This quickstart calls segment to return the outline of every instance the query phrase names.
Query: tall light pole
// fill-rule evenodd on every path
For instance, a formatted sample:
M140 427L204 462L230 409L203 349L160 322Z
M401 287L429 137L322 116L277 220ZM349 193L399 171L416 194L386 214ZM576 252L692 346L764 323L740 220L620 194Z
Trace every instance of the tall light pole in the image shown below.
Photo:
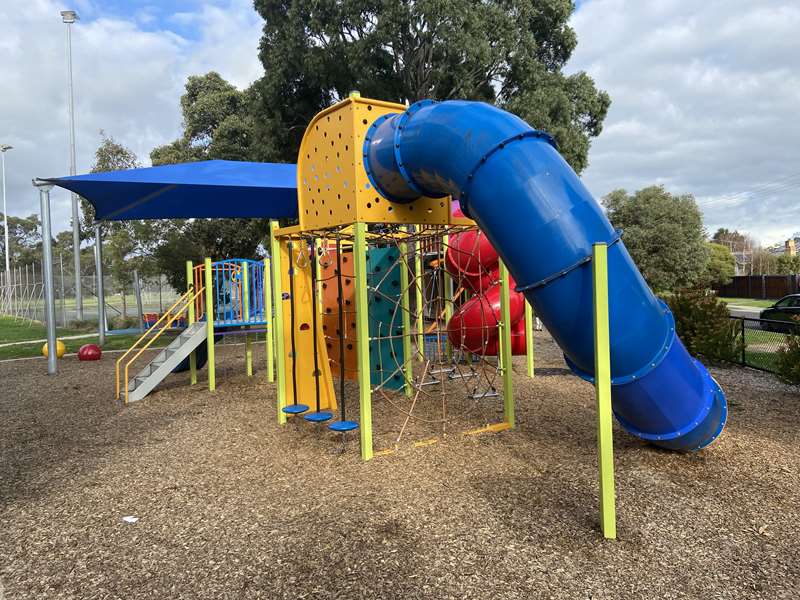
M5 280L8 294L10 295L11 286L10 273L10 253L9 234L8 217L6 197L5 157L6 152L14 148L6 144L0 144L0 154L2 157L2 185L3 203L4 225L5 271Z
M60 13L63 21L67 27L68 80L69 125L70 133L70 175L76 175L75 128L72 58L71 27L79 18L76 12L72 10L65 10ZM76 320L83 320L83 310L80 259L80 229L78 196L71 192L72 211L73 246L74 258L76 315Z

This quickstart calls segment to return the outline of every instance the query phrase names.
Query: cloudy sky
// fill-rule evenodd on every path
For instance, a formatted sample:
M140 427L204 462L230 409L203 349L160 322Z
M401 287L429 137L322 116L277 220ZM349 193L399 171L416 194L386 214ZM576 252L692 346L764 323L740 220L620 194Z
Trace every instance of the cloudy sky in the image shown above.
M584 180L598 197L620 186L631 191L658 182L674 192L696 194L710 231L719 226L748 230L765 244L782 239L800 228L800 120L795 116L800 103L800 4L795 0L647 0L583 0L572 20L580 41L569 70L587 70L614 101L601 136L594 142ZM1 0L0 9L0 142L15 146L7 155L9 213L24 216L39 208L30 178L68 173L65 34L59 11L71 7L82 15L73 32L79 173L89 170L101 129L133 149L145 163L150 149L175 138L181 128L178 101L187 75L214 69L239 86L246 86L262 72L256 55L261 23L248 0L75 0L69 4L47 0ZM69 196L57 190L53 196L55 226L68 226Z

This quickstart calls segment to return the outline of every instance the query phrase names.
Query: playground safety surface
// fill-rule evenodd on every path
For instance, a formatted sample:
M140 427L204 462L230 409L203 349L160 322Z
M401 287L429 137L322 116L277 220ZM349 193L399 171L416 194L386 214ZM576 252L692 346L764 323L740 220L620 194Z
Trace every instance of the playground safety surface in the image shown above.
M566 372L559 351L546 334L537 334L537 378L528 380L523 357L515 362L518 429L479 436L461 436L457 417L439 442L415 447L412 441L430 433L411 427L396 453L362 463L354 436L342 455L338 436L297 419L281 430L275 420L274 385L266 383L262 368L248 381L240 346L219 346L218 391L184 386L186 376L173 376L161 391L126 409L112 403L113 357L94 364L63 360L59 377L46 377L44 361L0 362L0 598L300 598L795 598L800 592L800 403L797 390L767 374L736 368L712 368L732 403L729 426L719 441L701 453L683 456L646 446L615 427L619 541L602 541L598 526L593 388ZM376 449L391 442L388 412L376 405ZM486 419L499 414L497 403L465 414ZM139 517L135 525L122 522L125 516ZM449 406L449 415L459 415L459 406Z

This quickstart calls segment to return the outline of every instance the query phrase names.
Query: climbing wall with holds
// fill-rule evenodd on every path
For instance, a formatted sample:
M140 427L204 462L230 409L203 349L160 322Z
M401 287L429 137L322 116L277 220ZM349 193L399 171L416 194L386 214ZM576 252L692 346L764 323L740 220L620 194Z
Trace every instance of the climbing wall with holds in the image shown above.
M321 264L321 279L323 315L323 333L333 375L337 377L341 374L342 346L344 355L345 379L357 380L356 317L354 297L355 287L353 255L351 248L343 249L341 258L342 272L342 301L344 344L340 343L339 306L337 256L335 247L328 249L328 256Z
M315 341L312 310L316 307L312 297L311 271L308 244L299 240L289 241L285 239L281 241L281 283L283 310L283 328L286 376L286 394L287 404L304 404L311 407L312 412L316 407L316 389L315 376L320 378L320 408L324 410L336 410L336 400L325 341L321 324L322 319L317 319L318 324ZM319 372L314 372L314 354L316 350Z
M370 344L371 385L391 390L403 389L405 383L402 367L404 363L403 342L402 312L399 308L401 291L400 278L399 249L395 246L370 248L367 255L369 328Z

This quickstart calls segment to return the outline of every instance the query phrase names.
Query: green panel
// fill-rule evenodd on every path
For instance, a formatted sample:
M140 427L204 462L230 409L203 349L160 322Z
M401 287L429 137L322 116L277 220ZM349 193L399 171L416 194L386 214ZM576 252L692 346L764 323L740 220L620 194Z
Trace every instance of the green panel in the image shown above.
M358 380L359 384L360 435L362 460L370 460L373 456L371 393L371 388L369 379L370 367L367 275L366 256L367 252L366 237L366 224L357 222L354 226L354 264L356 316Z
M264 259L264 304L265 318L266 322L265 327L267 331L265 336L266 344L266 360L267 378L268 382L274 382L274 323L272 301L272 291L270 265L269 259Z
M534 354L534 322L535 316L532 308L526 299L525 304L525 324L526 346L527 373L529 377L534 377L535 373Z
M445 324L449 324L453 316L454 311L453 298L453 281L452 277L447 269L443 269L443 280L444 318ZM445 234L442 238L442 253L440 258L444 264L446 252L449 250L449 235ZM448 359L452 359L453 355L453 348L448 335L445 339L446 352Z
M368 290L369 330L370 342L369 346L371 370L370 379L372 386L380 386L388 390L399 390L404 387L405 378L401 368L404 363L403 334L403 312L401 308L402 274L398 261L400 254L398 247L369 248L366 261Z
M283 308L281 284L281 275L280 244L279 240L275 235L278 225L277 221L270 221L270 248L273 288L273 305L274 315L272 319L273 326L273 339L275 346L277 381L277 418L279 424L286 424L287 418L283 410L286 405L286 366L283 331Z
M250 306L249 301L250 297L248 269L248 264L246 261L242 263L243 273L242 277L243 297L243 310L244 320L248 321L250 317ZM249 334L245 333L245 345L246 367L246 373L248 377L253 376L253 356L251 339Z
M515 407L513 391L512 347L511 342L510 309L510 287L508 273L504 263L500 260L501 296L501 318L502 326L500 332L501 337L500 344L500 361L502 366L503 380L504 414L505 420L511 427L515 427Z
M605 538L616 539L615 492L613 452L610 352L608 295L607 246L601 243L593 245L593 302L594 310L595 382L598 422L598 447L600 475L601 528Z
M216 387L215 370L215 354L214 321L213 287L212 274L212 264L211 259L207 257L204 264L205 284L205 310L207 325L207 360L208 382L209 390L214 391Z
M403 334L402 343L404 363L404 388L407 397L412 397L414 392L413 379L413 356L412 343L411 339L413 334L411 327L410 299L409 280L408 249L408 243L400 243L400 251L403 258L399 266L401 278L401 290L402 298L401 302L402 312L402 324Z
M197 382L197 367L196 352L192 351L189 358L190 374L190 385L195 385ZM187 291L191 290L193 293L197 291L194 288L193 265L192 261L186 261ZM191 325L196 321L195 306L195 300L190 300L189 304L187 325Z
M422 263L422 241L418 239L415 244L415 284L416 306L416 323L417 345L417 356L419 361L424 361L424 331L423 296L424 274ZM416 231L419 232L419 226Z

